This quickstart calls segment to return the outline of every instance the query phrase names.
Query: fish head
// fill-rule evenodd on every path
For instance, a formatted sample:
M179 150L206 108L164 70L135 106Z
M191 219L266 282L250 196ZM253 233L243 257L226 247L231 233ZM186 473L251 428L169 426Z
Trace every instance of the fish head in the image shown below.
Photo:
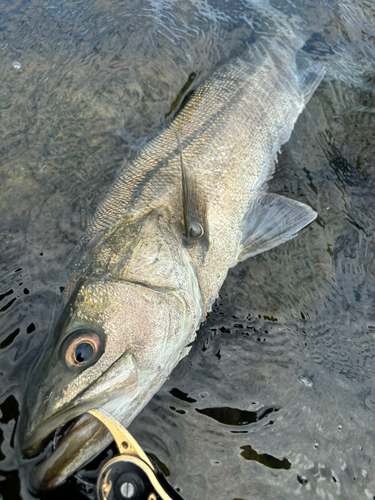
M33 456L39 451L41 442L55 430L91 409L101 407L113 413L127 426L160 387L182 356L188 352L187 344L191 341L200 320L199 288L195 282L194 275L184 253L179 250L175 257L174 268L179 276L170 274L170 257L160 245L151 249L152 259L147 252L137 251L137 244L143 246L145 239L141 236L133 246L132 256L127 258L127 264L119 268L119 262L123 262L124 251L114 259L105 272L94 272L77 281L68 298L54 330L53 338L41 361L31 376L25 398L20 432L23 452L28 456ZM153 236L157 240L161 236L155 228ZM170 245L177 250L176 244L169 239ZM155 256L155 248L160 250Z

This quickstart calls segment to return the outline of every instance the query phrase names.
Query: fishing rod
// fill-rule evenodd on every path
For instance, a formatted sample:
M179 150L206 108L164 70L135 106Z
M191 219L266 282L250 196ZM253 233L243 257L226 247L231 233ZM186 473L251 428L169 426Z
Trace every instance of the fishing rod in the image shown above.
M172 487L158 467L146 454L130 433L109 413L103 409L95 409L88 412L105 425L111 434L119 450L120 454L114 457L103 466L98 476L96 486L98 500L184 500L182 496Z

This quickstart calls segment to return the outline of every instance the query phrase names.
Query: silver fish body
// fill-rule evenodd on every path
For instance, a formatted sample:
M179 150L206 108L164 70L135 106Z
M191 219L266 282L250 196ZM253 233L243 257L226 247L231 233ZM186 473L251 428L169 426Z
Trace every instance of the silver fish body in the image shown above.
M34 479L38 488L49 488L59 483L94 456L109 443L110 437L102 425L84 413L92 408L102 406L127 426L161 386L181 358L187 354L196 331L214 302L230 267L250 256L269 249L295 236L299 230L316 218L315 212L306 205L266 192L266 184L273 172L277 151L289 138L297 118L324 75L324 68L318 65L299 74L295 63L296 51L279 38L266 51L233 60L222 66L195 91L170 125L149 142L132 162L126 165L98 209L80 246L82 257L73 274L65 294L65 306L46 354L33 375L26 398L22 428L24 449L33 454L39 442L58 427L77 417L81 416L48 459L39 466ZM203 229L201 237L190 237L186 220L190 220Z

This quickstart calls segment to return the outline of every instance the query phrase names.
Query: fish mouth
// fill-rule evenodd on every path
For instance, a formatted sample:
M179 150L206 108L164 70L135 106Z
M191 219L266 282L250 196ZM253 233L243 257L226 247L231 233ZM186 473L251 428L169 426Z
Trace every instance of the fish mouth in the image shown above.
M113 437L105 426L97 419L86 412L91 409L101 408L107 411L126 428L134 418L144 407L165 381L166 377L162 372L158 372L150 379L148 374L140 375L138 386L125 394L121 390L118 394L112 393L110 400L103 398L102 402L98 399L91 401L91 405L87 404L73 405L41 423L22 442L22 452L31 457L40 452L44 440L55 431L60 432L60 429L71 422L71 427L65 427L65 435L63 430L63 436L51 453L38 464L33 471L30 478L30 488L35 493L42 493L61 485L68 477L87 464L107 447L113 441Z
M30 487L32 491L37 494L56 488L64 482L68 477L76 472L78 468L82 467L92 460L95 456L111 442L112 437L104 425L99 420L86 413L71 422L71 426L66 433L59 441L52 453L35 467L30 478ZM84 452L86 460L79 460L80 455Z
M86 412L94 407L112 410L117 407L122 408L126 415L132 415L132 408L128 405L124 405L123 395L118 395L109 402L102 398L94 403L67 408L44 422L31 433L23 442L22 453L29 458L33 457L40 452L48 437L55 433L57 443L53 447L52 452L35 467L30 478L30 488L35 493L40 493L55 488L64 482L67 478L89 462L107 446L113 439L106 427L97 419Z
M93 402L83 405L73 405L73 404L50 417L34 429L30 434L25 436L22 440L21 447L22 454L27 458L31 458L40 453L48 437L52 435L52 433L81 416L89 410L99 406L105 402L105 397L102 401L98 400L93 405Z

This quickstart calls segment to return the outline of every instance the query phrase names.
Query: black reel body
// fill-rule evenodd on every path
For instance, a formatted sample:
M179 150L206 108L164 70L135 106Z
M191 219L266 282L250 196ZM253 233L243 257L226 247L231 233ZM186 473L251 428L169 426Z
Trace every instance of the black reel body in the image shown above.
M97 495L99 500L184 500L182 496L169 484L164 475L158 470L156 474L141 460L135 457L124 455L120 455L115 457L105 464L98 477L97 484Z

